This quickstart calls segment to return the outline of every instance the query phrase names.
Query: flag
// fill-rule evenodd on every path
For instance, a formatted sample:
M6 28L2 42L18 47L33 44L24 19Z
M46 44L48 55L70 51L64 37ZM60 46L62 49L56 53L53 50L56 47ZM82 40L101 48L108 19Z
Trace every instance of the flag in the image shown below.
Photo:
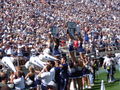
M31 61L29 62L39 67L43 68L45 64L45 62L42 62L38 56L31 56L29 61Z
M12 57L3 57L1 62L7 67L14 71L15 73L16 71L15 66L14 66L12 61L11 58Z
M39 58L43 61L53 61L58 60L58 59L50 55L45 53L46 54L43 54L39 55Z

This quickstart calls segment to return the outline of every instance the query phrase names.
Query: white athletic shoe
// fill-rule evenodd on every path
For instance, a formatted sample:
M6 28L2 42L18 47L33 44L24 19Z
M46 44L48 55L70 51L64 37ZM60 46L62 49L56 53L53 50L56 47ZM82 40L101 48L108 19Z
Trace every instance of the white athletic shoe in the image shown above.
M94 86L94 84L91 84L91 86Z
M83 87L83 90L86 88L84 87Z
M88 88L87 84L85 87L86 88Z
M108 83L111 83L113 81L109 80Z
M88 86L88 89L91 89L91 86Z

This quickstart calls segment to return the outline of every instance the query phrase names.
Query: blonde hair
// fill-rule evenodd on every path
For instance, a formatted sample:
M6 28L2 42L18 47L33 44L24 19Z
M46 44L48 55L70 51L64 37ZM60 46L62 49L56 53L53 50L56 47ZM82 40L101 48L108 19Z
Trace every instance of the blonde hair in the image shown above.
M30 72L34 73L35 71L33 67L31 66L30 65L29 70Z

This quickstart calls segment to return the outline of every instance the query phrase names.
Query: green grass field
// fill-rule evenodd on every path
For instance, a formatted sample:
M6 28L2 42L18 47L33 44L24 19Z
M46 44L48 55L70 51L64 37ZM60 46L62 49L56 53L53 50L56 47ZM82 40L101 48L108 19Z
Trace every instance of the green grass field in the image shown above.
M91 90L100 90L101 84L101 80L104 80L105 88L105 90L120 90L120 72L117 70L115 74L115 77L116 81L112 83L107 83L107 81L106 77L107 79L106 74L108 73L104 72L96 76L96 78L95 85L93 86Z

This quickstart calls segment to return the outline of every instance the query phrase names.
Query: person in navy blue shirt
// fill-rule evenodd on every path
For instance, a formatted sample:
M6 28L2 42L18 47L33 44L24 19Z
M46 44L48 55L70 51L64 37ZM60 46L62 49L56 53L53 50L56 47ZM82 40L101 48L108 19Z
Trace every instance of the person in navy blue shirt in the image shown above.
M60 67L61 67L60 75L61 79L60 90L67 90L68 80L68 75L69 77L68 72L68 64L66 62L66 57L62 57L61 59L61 63Z
M60 73L61 70L60 65L60 61L58 60L56 61L55 62L55 82L57 86L57 90L60 90L60 83L61 85L60 80L61 80Z

